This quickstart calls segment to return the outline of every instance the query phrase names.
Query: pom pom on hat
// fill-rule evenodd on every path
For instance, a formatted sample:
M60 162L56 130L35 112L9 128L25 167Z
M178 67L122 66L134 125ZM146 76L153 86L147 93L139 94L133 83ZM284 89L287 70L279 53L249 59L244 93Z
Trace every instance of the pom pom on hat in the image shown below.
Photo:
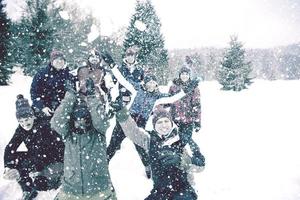
M34 113L27 99L21 94L19 94L18 96L17 94L16 107L16 115L17 119L24 118L33 117L34 115Z

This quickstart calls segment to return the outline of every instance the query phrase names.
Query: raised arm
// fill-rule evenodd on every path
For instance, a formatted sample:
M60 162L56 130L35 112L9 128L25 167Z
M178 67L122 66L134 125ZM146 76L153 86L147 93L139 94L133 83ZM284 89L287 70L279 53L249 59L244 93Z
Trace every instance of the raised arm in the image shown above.
M55 111L50 123L51 123L51 128L61 135L63 139L67 138L67 137L70 132L70 121L71 115L73 111L74 104L76 100L76 95L70 92L67 92L64 98L59 106Z
M109 126L109 119L105 110L105 103L100 100L96 95L91 95L87 97L87 102L88 108L90 112L92 120L93 127L98 131L104 136Z
M141 147L147 151L149 150L150 141L150 137L148 133L143 129L138 127L136 123L133 119L129 114L127 109L125 108L118 112L117 111L117 116L116 114L117 119L121 126L123 131L128 138Z
M128 110L130 108L137 94L137 91L140 86L138 83L131 83L124 78L124 77L119 70L116 64L111 70L113 74L119 83L124 86L127 90L129 90L132 96L131 97L132 100L131 101L127 106Z
M163 97L158 99L155 103L154 106L155 107L162 104L170 104L175 102L179 100L185 96L186 94L185 92L181 90L181 91L176 94L171 96L168 94L163 95Z

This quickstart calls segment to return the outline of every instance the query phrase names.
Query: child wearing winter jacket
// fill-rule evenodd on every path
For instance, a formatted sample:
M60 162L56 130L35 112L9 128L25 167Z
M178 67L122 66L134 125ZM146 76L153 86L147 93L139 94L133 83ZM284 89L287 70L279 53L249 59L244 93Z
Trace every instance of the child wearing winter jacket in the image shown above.
M83 200L87 199L92 200L116 200L116 195L111 180L108 168L108 164L106 152L106 131L109 126L109 119L105 111L105 103L104 103L100 93L96 89L92 79L88 79L86 82L86 96L83 101L75 90L69 89L60 105L55 112L53 117L51 120L51 127L61 135L64 140L65 144L64 175L61 191L58 194L55 199L58 200L69 200L78 199Z
M198 87L195 87L191 92L181 99L172 104L171 105L171 113L175 123L179 128L179 132L182 133L184 129L184 135L181 136L185 143L188 143L192 152L199 157L204 155L200 154L200 149L196 142L192 138L193 132L199 132L201 127L201 110L200 95L200 91ZM170 94L175 94L179 91L183 89L193 87L195 80L191 80L191 69L185 66L180 69L178 78L174 79L169 91ZM202 165L206 165L203 162Z
M154 111L152 123L153 123L154 130L150 132L147 132L143 129L138 127L134 119L124 109L117 114L117 118L126 136L139 146L146 150L150 157L150 163L152 172L153 188L150 194L145 200L174 200L178 199L187 200L197 200L197 195L189 182L187 169L198 164L194 161L198 159L194 156L191 158L185 154L184 148L185 144L183 144L180 135L175 127L174 129L172 118L169 112L160 108Z
M30 90L31 98L33 105L34 111L37 118L40 118L45 120L50 121L51 118L55 110L59 105L65 94L66 93L64 84L66 80L68 80L73 83L73 87L75 87L75 78L70 72L68 67L66 67L66 62L64 54L60 51L53 50L50 55L50 61L47 67L43 68L37 72L33 78Z
M10 141L5 149L4 158L5 171L4 172L4 178L10 180L17 180L22 189L23 193L22 200L29 200L33 199L38 195L38 191L42 191L52 189L56 189L60 186L62 173L63 173L63 157L64 145L59 135L55 132L51 130L49 124L41 121L36 118L27 100L22 95L18 95L16 103L16 115L19 125ZM28 150L26 151L19 151L18 149L23 142Z

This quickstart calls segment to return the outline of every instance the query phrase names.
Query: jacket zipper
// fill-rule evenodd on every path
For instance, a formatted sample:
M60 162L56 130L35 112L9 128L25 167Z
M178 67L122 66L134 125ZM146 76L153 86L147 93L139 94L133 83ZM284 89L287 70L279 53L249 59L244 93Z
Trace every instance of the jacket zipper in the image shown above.
M84 195L84 185L83 187L84 182L83 178L82 165L82 159L81 144L81 137L79 137L79 148L80 162L80 166L81 180L81 185L82 193L81 191L82 195Z

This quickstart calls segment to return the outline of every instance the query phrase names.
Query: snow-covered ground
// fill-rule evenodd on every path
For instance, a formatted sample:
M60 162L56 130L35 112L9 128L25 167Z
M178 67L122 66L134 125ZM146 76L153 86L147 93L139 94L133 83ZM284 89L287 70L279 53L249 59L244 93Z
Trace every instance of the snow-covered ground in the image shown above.
M207 165L204 171L195 175L197 189L200 200L219 200L223 199L238 200L300 200L300 128L299 124L300 104L300 81L269 81L255 80L250 89L239 92L221 91L217 82L202 82L200 86L202 98L202 129L199 134L194 136L207 160ZM122 149L116 155L110 163L110 172L119 200L141 200L147 196L152 186L152 181L147 179L144 174L144 170L132 143L126 139L122 145ZM15 117L15 102L17 94L22 93L30 100L29 91L31 78L15 74L12 78L13 85L0 87L0 120L1 124L0 129L0 165L3 166L3 152L17 125ZM3 180L1 176L0 181L0 200L13 200L21 197L21 190L15 182ZM53 198L57 191L41 192L37 199L40 200ZM3 174L3 167L0 167L0 174Z

